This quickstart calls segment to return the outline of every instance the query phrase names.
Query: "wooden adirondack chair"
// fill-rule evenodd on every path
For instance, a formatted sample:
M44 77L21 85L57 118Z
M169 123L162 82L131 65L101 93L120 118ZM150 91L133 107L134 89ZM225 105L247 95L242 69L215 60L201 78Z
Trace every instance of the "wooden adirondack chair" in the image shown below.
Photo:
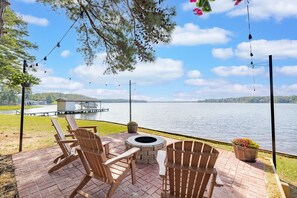
M214 167L216 161L219 153L216 149L204 143L193 141L180 141L175 143L174 143L167 146L166 151L159 151L158 153L157 160L160 166L159 173L163 179L162 192L161 197L175 197L190 198L203 197L208 183L211 178L208 190L208 197L212 196L214 186L222 186L223 184L217 175L216 169Z
M57 170L66 165L77 159L78 159L79 156L77 154L74 147L77 146L77 142L78 143L76 139L73 139L67 140L66 137L74 137L74 134L72 134L64 135L64 134L59 124L56 120L52 118L51 121L57 133L57 134L54 135L56 140L56 141L60 147L63 153L63 154L57 157L54 161L54 163L57 163L47 172L50 173L56 170Z
M74 197L77 193L85 197L89 197L89 195L81 190L88 182L92 178L98 179L111 185L106 197L111 197L112 195L125 177L131 170L132 184L136 182L135 174L136 170L135 161L137 152L141 149L137 148L132 148L122 154L112 158L104 153L102 143L100 137L93 133L85 129L76 129L75 135L80 145L77 151L79 155L85 169L86 173L81 182L78 186L72 193L69 197Z
M80 126L80 127L78 126L76 121L74 117L75 116L70 115L66 115L65 117L68 124L68 126L67 127L69 132L72 133L77 129L80 128L90 129L93 130L94 133L97 133L97 126Z

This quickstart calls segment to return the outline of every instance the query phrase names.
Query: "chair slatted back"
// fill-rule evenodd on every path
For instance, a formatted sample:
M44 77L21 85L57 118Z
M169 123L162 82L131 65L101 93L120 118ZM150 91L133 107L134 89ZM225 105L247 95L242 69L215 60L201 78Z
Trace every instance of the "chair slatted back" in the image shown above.
M67 121L69 129L71 130L75 130L79 128L74 117L75 116L70 115L66 115L65 117Z
M57 133L56 135L55 133L55 137L57 141L62 140L66 140L65 136L62 129L60 125L56 119L51 118L51 121ZM71 153L71 149L69 145L67 144L59 144L62 151L65 156L67 156Z
M110 169L106 166L102 165L107 159L106 155L104 151L101 139L95 134L85 129L77 129L75 133L75 136L79 142L80 148L84 154L86 161L87 161L90 168L96 177L103 181L107 182L108 183L112 183L113 181L113 177L112 177Z
M200 142L190 141L180 141L167 146L167 159L166 163L167 173L166 173L169 180L169 189L170 194L179 197L202 197L206 188L208 182L212 172L209 170L213 169L219 153L216 149L206 144Z

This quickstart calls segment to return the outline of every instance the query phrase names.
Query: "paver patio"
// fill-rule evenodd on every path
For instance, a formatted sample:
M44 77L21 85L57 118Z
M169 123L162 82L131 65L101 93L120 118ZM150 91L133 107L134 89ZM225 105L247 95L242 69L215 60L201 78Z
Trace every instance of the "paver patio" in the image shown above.
M83 167L79 159L72 163L55 172L48 174L49 168L53 166L53 161L62 151L56 146L49 148L19 153L13 155L13 160L15 167L15 171L18 189L20 197L68 197L70 194L79 183L85 172ZM259 161L252 163L243 162L236 159L234 153L220 149L220 154L216 163L217 172L224 184L222 188L214 187L213 198L223 197L222 198L234 197L239 198L243 197L260 198L267 197L265 177L264 164ZM136 184L132 185L131 179L130 175L125 178L113 196L115 198L138 197L160 197L162 181L158 174L158 164L137 164L137 170L136 174L137 180ZM86 192L95 197L104 197L109 188L108 184L96 180L92 180L82 189ZM101 138L111 141L111 152L116 153L122 153L125 149L125 140L133 134L121 133ZM167 144L176 140L166 138Z

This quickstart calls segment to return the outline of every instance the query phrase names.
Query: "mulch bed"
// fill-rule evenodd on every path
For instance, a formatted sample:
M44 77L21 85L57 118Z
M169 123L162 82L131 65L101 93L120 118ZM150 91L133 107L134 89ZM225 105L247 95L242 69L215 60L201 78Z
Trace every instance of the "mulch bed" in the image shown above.
M18 194L15 176L14 172L14 168L13 164L12 157L11 155L0 155L0 197L3 198L10 198L14 197L17 198L19 197Z

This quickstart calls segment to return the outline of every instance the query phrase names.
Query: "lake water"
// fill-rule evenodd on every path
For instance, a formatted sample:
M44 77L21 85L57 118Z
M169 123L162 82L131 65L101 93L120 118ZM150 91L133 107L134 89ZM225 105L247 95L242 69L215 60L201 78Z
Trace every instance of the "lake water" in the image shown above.
M271 132L270 109L270 104L266 104L210 103L132 103L132 119L140 125L138 126L159 130L210 139L219 140L229 142L234 138L243 137L250 137L259 143L260 147L271 150ZM277 151L297 155L297 150L295 146L297 142L297 121L296 123L297 108L297 104L275 104L275 119L276 141L276 147ZM109 108L109 112L105 112L88 114L76 114L75 117L79 119L102 120L126 124L129 120L129 103L103 103L101 107ZM35 112L40 111L52 111L56 110L56 105L51 105L36 109L27 110L27 112L31 111Z

